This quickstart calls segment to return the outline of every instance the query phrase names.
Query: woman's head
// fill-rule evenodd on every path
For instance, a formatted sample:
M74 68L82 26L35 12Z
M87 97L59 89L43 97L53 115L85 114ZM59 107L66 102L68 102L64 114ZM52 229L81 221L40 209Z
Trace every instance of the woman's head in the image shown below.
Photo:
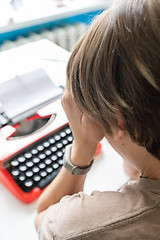
M117 106L120 111L124 121L125 127L133 141L144 147L155 156L160 159L160 110L159 112L160 104L160 38L160 0L121 0L113 5L112 7L100 15L85 35L79 42L74 50L68 63L67 69L68 87L76 103L87 114L96 120L105 128L106 132L111 134L111 126L119 127L116 116Z

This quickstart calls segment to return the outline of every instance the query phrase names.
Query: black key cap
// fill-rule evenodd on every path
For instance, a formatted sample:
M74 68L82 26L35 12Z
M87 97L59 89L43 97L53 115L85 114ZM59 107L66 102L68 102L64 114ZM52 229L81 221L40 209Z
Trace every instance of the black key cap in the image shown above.
M39 175L35 175L33 178L34 181L37 182L41 180L41 177Z
M34 163L31 161L27 161L26 164L27 167L33 167Z
M47 148L50 146L50 142L49 141L45 141L43 144L44 147Z
M57 147L55 146L54 146L49 149L53 152L56 152L57 151Z
M58 169L54 171L49 175L45 178L41 180L38 184L38 188L39 187L42 189L48 185L56 176L58 173L60 169L61 168Z
M33 158L32 161L36 164L40 162L40 159L37 157Z
M52 173L53 172L53 168L51 167L47 167L46 169L47 173Z
M57 141L59 141L61 138L61 136L59 135L55 135L54 139Z
M71 134L71 129L69 128L68 127L65 131L67 135Z
M50 165L52 162L52 160L48 158L47 157L44 161L44 162L46 165Z
M73 137L71 136L70 135L67 139L70 144L73 140Z
M63 165L63 159L59 159L58 161L59 165Z
M42 162L43 163L41 163L38 165L40 169L44 169L46 166L46 164Z
M59 165L58 163L53 163L52 166L54 169L58 169Z
M20 156L20 158L19 156L17 160L21 163L24 163L26 160L24 156Z
M33 172L32 171L28 171L24 174L28 177L32 177L33 176Z
M35 148L31 150L31 153L34 155L36 155L38 152L39 151Z
M63 155L65 152L65 148L62 149Z
M32 169L33 173L38 173L40 169L36 166L35 165Z
M19 165L19 161L17 160L12 160L11 163L12 168L13 167L17 167Z
M21 172L17 169L16 169L12 171L12 175L13 177L17 177L20 173Z
M24 183L25 187L29 188L32 187L33 183L34 182L30 179L26 180Z
M18 179L19 179L20 182L24 182L22 181L26 180L26 176L24 175L20 175Z
M64 131L60 133L60 135L63 139L66 135L66 132Z
M57 156L56 155L52 155L51 157L52 161L56 161L57 160Z
M45 153L48 157L49 156L52 154L52 151L48 149L48 150L45 151Z
M27 166L23 165L22 164L19 168L19 170L23 172L27 170Z
M32 156L33 155L29 152L28 152L24 154L24 156L26 159L30 159Z
M58 149L62 148L63 146L64 145L60 142L56 145Z
M68 143L67 139L63 139L65 140L62 140L62 143L65 147Z
M55 139L54 138L50 138L49 141L50 144L54 144L55 143Z
M39 154L38 157L42 160L46 158L46 155L43 153Z
M63 152L62 151L58 151L57 154L58 157L62 157L63 156Z
M47 172L46 171L42 171L39 173L42 178L43 176L43 178L47 176Z
M43 151L44 150L44 146L42 145L38 145L37 148L38 151Z

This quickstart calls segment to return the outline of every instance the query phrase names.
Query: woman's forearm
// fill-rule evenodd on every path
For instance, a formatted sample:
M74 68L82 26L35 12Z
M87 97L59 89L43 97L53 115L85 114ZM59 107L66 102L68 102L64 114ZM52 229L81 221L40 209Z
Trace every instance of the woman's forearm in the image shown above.
M45 210L51 205L56 203L60 201L62 197L66 196L67 195L71 195L78 192L83 190L83 189L85 178L86 175L79 176L77 175L73 175L69 172L63 167L62 168L57 176L44 191L39 198L37 206L37 212L39 213Z

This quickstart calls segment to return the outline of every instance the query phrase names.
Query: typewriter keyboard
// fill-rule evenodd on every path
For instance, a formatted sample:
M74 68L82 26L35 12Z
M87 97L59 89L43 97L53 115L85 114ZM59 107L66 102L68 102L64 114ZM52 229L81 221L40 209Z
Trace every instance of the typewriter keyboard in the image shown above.
M73 139L72 133L68 124L66 126L53 133L48 137L40 140L17 155L12 158L10 162L10 166L8 170L12 177L24 192L30 192L33 188L38 187L42 189L45 187L55 178L63 164L63 157L65 149L65 146L72 143Z

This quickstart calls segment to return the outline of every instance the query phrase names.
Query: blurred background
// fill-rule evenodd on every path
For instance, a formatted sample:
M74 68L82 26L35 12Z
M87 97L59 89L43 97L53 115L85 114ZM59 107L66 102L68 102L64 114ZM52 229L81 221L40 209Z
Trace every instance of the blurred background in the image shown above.
M83 35L94 18L98 15L111 4L113 0L0 0L0 51L2 51L31 42L36 41L42 39L47 39L57 44L67 50L71 52L79 38Z

